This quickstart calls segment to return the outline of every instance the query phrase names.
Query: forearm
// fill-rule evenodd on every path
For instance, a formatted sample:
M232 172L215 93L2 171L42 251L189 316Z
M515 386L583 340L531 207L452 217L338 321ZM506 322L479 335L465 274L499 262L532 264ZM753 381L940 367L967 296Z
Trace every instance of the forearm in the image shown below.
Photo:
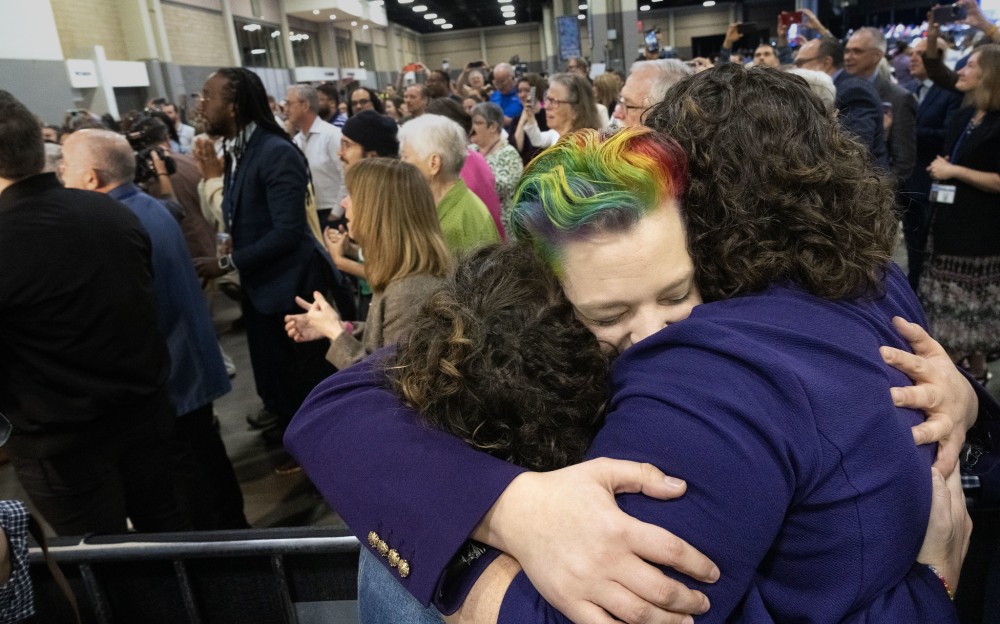
M364 361L325 380L312 392L290 425L285 438L286 449L300 462L312 481L367 548L368 532L377 532L411 564L410 573L399 582L426 606L434 596L445 566L464 543L499 495L523 469L475 450L451 435L424 425L416 413L385 387L382 359L390 352L381 350Z
M952 177L968 184L982 191L989 193L1000 193L1000 174L980 171L961 166L954 165L952 169Z
M497 622L500 610L505 595L512 581L522 569L515 559L507 555L501 554L484 571L467 595L461 607L454 614L445 617L445 623L450 624L479 624Z
M350 275L361 278L365 278L365 265L355 260L342 255L335 255L333 258L335 265L339 270Z
M356 338L352 335L342 331L336 338L332 340L326 355L326 359L338 369L345 369L355 364L363 359L367 354L363 344Z
M928 78L940 87L948 90L955 91L955 86L958 79L957 73L951 70L945 64L939 50L936 56L930 56L926 53L922 54L922 58Z

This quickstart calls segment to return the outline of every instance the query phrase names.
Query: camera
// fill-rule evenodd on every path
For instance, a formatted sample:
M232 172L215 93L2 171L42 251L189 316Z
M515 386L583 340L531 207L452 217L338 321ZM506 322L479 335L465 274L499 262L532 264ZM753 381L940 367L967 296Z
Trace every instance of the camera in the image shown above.
M168 176L176 173L176 162L159 146L169 140L168 120L163 112L147 109L129 120L128 129L124 134L135 153L136 163L136 171L134 180L138 185L157 179L157 172L152 157L154 150L165 165Z

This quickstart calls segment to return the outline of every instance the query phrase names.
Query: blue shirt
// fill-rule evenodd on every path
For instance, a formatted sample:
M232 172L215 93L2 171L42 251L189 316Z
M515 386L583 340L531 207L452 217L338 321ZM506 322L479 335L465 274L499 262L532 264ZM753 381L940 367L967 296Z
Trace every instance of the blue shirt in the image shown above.
M136 185L128 183L114 189L107 194L126 205L138 218L150 237L152 246L153 286L160 329L166 340L171 360L171 369L168 385L169 393L179 415L188 414L230 391L231 385L225 369L207 305L196 274L179 224L163 204L140 190Z
M516 120L521 114L523 109L523 105L518 97L516 88L507 94L502 94L498 89L493 91L490 97L490 101L499 105L503 109L504 116Z

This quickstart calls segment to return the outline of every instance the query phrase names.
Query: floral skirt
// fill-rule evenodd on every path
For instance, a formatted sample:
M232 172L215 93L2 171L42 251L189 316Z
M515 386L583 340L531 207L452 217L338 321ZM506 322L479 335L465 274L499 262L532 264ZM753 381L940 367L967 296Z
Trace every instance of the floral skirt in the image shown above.
M932 335L948 350L958 354L988 353L997 351L1000 346L1000 256L974 256L968 257L941 255L932 255L921 277L918 295L927 315Z

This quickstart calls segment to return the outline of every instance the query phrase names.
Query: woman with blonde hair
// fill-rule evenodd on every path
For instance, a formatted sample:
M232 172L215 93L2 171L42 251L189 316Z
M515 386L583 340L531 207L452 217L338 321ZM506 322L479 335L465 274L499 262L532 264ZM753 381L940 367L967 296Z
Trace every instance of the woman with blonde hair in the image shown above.
M326 359L339 368L346 368L376 349L395 342L407 333L414 317L423 303L441 284L450 267L451 259L443 239L431 190L418 169L412 165L387 157L361 160L348 170L345 181L349 195L342 202L348 222L347 235L365 251L365 274L374 294L365 322L353 325L342 321L336 311L319 292L315 292L312 304L297 296L296 302L306 312L285 317L287 332L297 343L325 338L332 341ZM333 242L346 246L351 244L346 235L336 233Z
M624 83L618 74L611 72L607 72L600 75L594 80L593 87L594 96L603 125L602 129L608 126L610 113L613 113L618 100L619 95Z

